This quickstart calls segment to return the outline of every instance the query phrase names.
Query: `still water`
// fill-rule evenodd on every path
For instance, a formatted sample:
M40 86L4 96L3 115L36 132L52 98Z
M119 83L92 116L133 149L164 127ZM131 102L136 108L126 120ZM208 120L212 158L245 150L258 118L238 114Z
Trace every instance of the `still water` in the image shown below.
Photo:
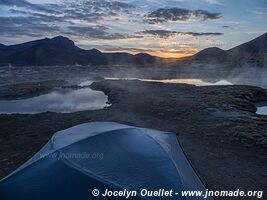
M267 102L264 102L256 104L257 108L257 109L256 113L259 114L263 115L267 115Z
M198 86L218 85L233 85L232 83L226 80L221 80L214 82L210 82L204 81L201 79L161 79L149 79L131 78L104 78L107 80L138 80L148 82L153 82L170 83L177 84L179 83L190 84Z
M4 114L18 113L27 114L31 114L44 112L48 111L62 113L69 113L78 111L91 110L101 109L108 105L107 102L107 96L102 92L93 90L87 87L88 88L72 89L62 89L54 91L49 93L34 97L25 99L13 100L0 100L0 113Z

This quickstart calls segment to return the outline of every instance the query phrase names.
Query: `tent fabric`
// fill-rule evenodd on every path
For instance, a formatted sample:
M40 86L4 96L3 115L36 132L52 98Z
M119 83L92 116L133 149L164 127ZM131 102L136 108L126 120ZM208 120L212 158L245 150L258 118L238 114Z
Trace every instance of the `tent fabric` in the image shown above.
M155 130L124 125L112 122L94 122L78 125L55 133L45 146L29 160L8 176L0 181L0 200L30 199L51 199L75 199L79 200L98 199L111 199L111 197L102 197L101 195L96 198L92 196L92 190L96 188L103 193L106 189L111 190L116 190L141 191L142 189L153 190L165 189L168 190L172 189L176 192L183 190L190 190L205 191L205 188L189 163L174 133L163 132ZM172 197L154 197L151 199L190 199L190 197L184 198L175 195ZM147 199L140 195L131 199ZM191 197L191 199L203 199L199 197Z

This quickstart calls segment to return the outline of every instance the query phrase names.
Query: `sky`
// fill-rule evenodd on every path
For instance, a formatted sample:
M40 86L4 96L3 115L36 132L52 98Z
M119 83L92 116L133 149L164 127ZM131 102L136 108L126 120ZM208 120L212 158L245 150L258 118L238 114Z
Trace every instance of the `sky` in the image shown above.
M60 35L66 36L75 42L77 46L86 49L96 48L104 52L114 52L147 53L162 57L173 57L177 58L191 55L205 48L215 46L224 49L229 49L235 46L248 41L259 36L267 31L267 0L171 0L119 0L115 1L111 0L0 0L0 43L10 45L29 41L39 39L46 37L51 38Z

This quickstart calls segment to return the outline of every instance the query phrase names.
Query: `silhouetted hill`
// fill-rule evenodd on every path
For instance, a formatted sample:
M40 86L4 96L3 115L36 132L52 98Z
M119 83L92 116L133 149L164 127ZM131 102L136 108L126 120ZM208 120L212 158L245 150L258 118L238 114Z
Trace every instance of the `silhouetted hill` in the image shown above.
M103 53L97 49L85 50L80 48L75 45L73 41L65 37L61 36L58 36L51 39L47 38L10 46L0 44L0 65L4 65L23 66L27 65L36 66L41 66L48 65L46 66L59 65L73 65L77 64L82 65L96 65L119 64L130 64L135 65L154 64L162 59L155 57L148 54L140 54L134 55L127 53Z
M210 62L224 62L227 56L225 51L217 47L210 47L212 48L207 48L195 54L192 58L193 59L200 62L206 62L208 60Z
M267 33L264 34L246 43L242 44L227 51L228 59L228 61L230 61L235 64L239 65L243 65L247 64L249 65L253 64L259 66L267 66Z
M179 62L192 63L214 63L231 65L236 66L243 66L245 65L252 66L267 67L267 32L257 38L245 43L235 47L226 51L216 47L207 48L199 52L192 56L183 59Z
M0 61L1 65L11 64L12 65L66 65L70 64L70 65L78 63L83 64L87 63L86 51L83 50L74 45L74 42L63 36L59 36L51 39L47 38L40 40L33 41L15 45L6 46L0 50Z

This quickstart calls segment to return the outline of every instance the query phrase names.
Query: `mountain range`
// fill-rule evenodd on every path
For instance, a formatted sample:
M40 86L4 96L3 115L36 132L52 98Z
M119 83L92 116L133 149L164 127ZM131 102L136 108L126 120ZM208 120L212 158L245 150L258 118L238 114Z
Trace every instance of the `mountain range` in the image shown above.
M183 62L198 63L218 63L230 65L239 67L245 65L252 66L267 67L267 33L264 34L250 41L237 46L228 50L224 50L217 47L213 47L204 49L192 56L182 59Z
M62 66L67 65L96 65L119 64L127 64L140 65L151 64L165 60L160 58L149 55L150 54L141 53L134 55L127 53L103 53L97 49L85 50L78 47L74 44L74 42L67 38L62 36L58 36L51 39L47 38L10 46L0 44L0 65L24 66L28 65L33 66L49 66L58 65Z
M104 53L96 49L86 50L77 47L72 40L62 36L58 36L50 39L49 38L13 45L6 45L0 44L0 65L3 66L7 65L18 66L45 66L62 65L60 66L69 65L106 65L127 64L145 66L143 65L165 64L169 62L173 63L174 59L166 59L154 56L144 53L135 54L135 55L128 53ZM223 50L217 47L207 48L191 56L174 61L180 63L215 63L232 65L237 66L242 66L246 64L267 67L267 32L257 38L248 42L228 50Z

